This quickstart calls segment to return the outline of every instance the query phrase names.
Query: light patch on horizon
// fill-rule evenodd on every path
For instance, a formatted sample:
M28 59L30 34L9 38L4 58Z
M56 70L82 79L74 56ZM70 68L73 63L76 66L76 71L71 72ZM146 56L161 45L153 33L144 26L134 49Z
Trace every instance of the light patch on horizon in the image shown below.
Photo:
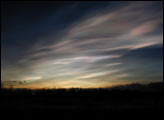
M34 77L26 77L21 80L26 80L24 81L28 80L26 81L33 80L39 80L43 78L40 76L36 76Z

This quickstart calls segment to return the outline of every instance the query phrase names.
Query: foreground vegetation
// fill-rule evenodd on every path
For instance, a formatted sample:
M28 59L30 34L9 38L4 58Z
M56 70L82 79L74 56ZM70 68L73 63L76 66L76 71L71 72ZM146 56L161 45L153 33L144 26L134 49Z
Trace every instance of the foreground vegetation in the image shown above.
M72 89L46 89L40 90L18 89L1 89L1 108L5 112L9 113L18 112L23 114L38 113L45 113L43 114L52 113L54 114L63 113L71 114L75 112L77 113L88 112L103 114L107 113L145 113L143 114L150 113L161 113L163 109L163 83L152 83L147 85L136 84L132 84L123 86L118 86L113 88L99 89L80 89L76 88Z

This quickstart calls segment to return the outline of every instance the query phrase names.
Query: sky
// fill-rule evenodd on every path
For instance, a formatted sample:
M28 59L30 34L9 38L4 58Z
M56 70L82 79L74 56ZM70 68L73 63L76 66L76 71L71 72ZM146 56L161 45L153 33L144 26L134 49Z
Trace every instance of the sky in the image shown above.
M44 1L32 2L25 2L17 1L13 2L2 2L1 7L1 82L4 87L27 88L98 88L104 88L117 85L132 83L140 83L159 82L163 81L163 2L144 1L136 2L114 2L110 1L100 2L82 2L78 1L66 2L48 2Z

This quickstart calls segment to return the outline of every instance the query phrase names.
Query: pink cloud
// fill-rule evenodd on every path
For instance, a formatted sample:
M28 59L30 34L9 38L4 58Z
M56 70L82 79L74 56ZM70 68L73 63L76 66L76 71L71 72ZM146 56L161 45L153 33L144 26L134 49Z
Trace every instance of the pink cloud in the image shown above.
M145 23L140 25L133 29L131 33L133 34L131 35L142 35L146 34L150 32L153 32L157 26L157 23L154 21L148 21L150 22L145 22Z

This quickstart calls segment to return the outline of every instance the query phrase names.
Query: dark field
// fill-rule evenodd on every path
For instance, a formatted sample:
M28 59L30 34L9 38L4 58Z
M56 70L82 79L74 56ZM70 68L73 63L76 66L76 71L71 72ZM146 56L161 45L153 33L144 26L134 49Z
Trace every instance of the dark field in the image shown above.
M135 84L107 89L73 89L65 90L67 89L51 90L38 90L16 89L1 89L1 110L5 113L17 115L25 115L25 116L34 114L34 115L38 114L43 115L51 115L56 116L60 114L65 115L81 115L82 118L84 113L96 116L102 117L105 115L117 115L121 114L124 115L128 114L141 115L141 114L150 116L151 115L158 116L162 115L163 105L163 83L151 83L153 84L145 85Z

